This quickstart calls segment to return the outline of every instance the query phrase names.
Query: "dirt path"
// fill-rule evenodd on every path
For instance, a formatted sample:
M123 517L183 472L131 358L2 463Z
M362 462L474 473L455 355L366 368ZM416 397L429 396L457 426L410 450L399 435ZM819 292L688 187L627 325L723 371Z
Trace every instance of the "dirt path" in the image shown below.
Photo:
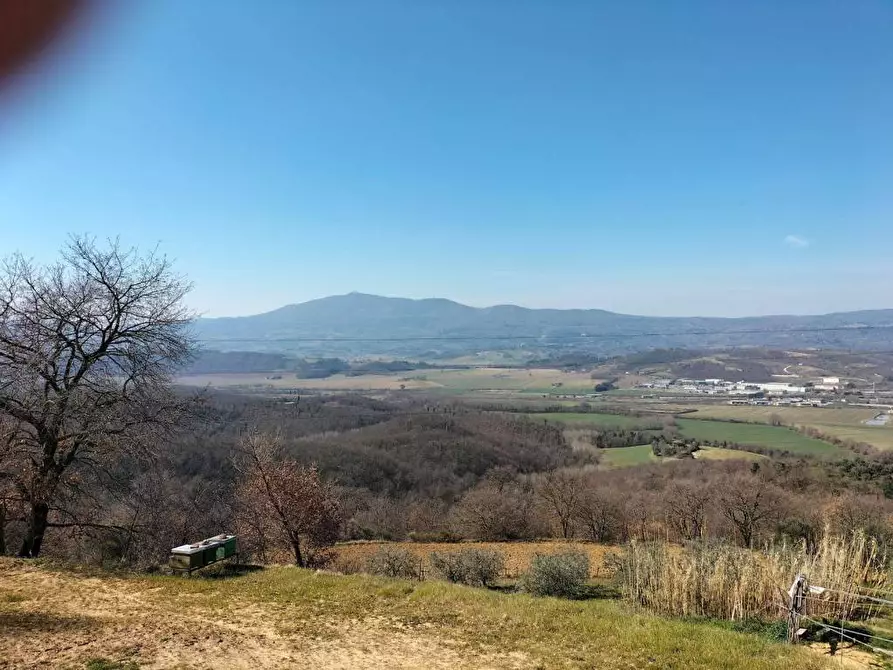
M0 668L84 668L87 660L101 658L121 663L131 660L148 669L174 668L199 669L226 667L236 669L309 667L322 669L383 668L528 668L533 666L523 655L477 656L461 644L418 628L401 630L398 622L373 617L360 620L314 620L308 634L295 634L295 620L287 605L262 608L254 604L204 609L185 603L177 607L177 597L149 580L101 579L50 571L23 562L3 561L0 565Z

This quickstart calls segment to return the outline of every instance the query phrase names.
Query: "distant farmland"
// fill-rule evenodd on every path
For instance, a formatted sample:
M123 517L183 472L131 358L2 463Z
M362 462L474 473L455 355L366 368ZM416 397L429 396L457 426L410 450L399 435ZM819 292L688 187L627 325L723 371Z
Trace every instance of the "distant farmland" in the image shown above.
M598 381L591 379L588 373L570 372L552 369L485 368L418 370L388 374L367 374L352 376L340 374L318 379L299 378L292 372L270 373L230 373L189 375L178 378L179 383L192 386L210 386L214 388L249 388L254 391L267 390L271 392L298 388L313 391L347 391L418 390L464 395L469 393L494 391L533 394L576 394L591 393Z
M557 413L532 413L527 415L534 420L545 420L564 423L588 424L594 427L617 428L641 428L649 425L661 423L661 418L648 416L643 417L617 414L595 413L555 412Z
M598 381L591 379L589 373L567 372L557 369L483 368L430 370L407 373L405 377L423 379L445 390L456 392L468 392L494 390L543 393L591 393Z
M699 406L692 417L728 420L732 419L757 423L770 423L773 417L778 417L787 425L811 425L830 424L860 426L864 420L872 417L877 414L878 410L863 408L836 407L832 408L759 406L732 406L727 404Z
M600 465L605 468L618 468L638 466L650 463L665 463L679 460L671 457L662 458L654 455L651 445L639 445L627 447L599 449L600 459ZM694 453L694 458L701 460L736 460L755 461L766 460L765 456L746 451L711 447L703 447Z
M611 448L597 450L600 455L600 463L603 467L614 468L631 467L653 462L660 462L664 460L654 455L651 445L640 445L638 446Z
M758 424L677 418L676 423L682 436L706 442L725 442L764 447L794 454L826 458L843 458L853 455L849 450L796 432L790 428ZM545 420L579 426L588 425L594 428L616 428L639 429L661 422L662 416L635 416L599 413L585 413L559 412L555 413L532 413L527 415L533 420ZM635 461L645 462L644 455L635 456L631 453L609 457L609 465L631 464ZM627 451L643 447L605 449L604 452ZM703 457L708 458L732 457L728 455L717 454ZM847 428L852 431L859 429Z
M799 434L791 429L766 425L690 419L676 419L683 437L706 441L724 441L747 445L755 445L789 452L793 454L826 458L842 458L852 455L849 451L841 447Z
M766 460L765 456L751 452L740 450L711 447L702 447L694 453L694 458L701 460L736 460L757 461Z
M769 423L774 415L787 425L809 426L834 437L870 444L880 449L893 449L893 421L884 426L867 426L864 422L877 414L879 410L871 408L863 408L837 407L833 408L728 406L728 405L701 406L692 416L722 419L734 419L762 423Z

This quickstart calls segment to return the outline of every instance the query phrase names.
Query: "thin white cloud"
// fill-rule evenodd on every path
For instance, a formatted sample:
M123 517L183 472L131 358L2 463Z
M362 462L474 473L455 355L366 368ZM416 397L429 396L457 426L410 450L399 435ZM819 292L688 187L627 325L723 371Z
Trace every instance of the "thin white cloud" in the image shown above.
M802 237L797 235L789 234L783 240L786 245L792 248L804 248L809 246L810 242L806 239Z

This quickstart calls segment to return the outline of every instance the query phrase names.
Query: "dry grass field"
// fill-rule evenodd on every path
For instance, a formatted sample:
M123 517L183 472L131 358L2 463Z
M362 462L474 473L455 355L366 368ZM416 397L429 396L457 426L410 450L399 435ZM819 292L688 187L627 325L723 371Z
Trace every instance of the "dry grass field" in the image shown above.
M598 381L591 379L589 373L567 372L555 369L523 369L483 368L417 371L403 374L408 378L421 378L445 390L456 392L492 391L565 392L575 392L579 393L592 392Z
M412 582L355 575L320 573L288 567L275 567L235 576L155 577L74 572L31 561L0 559L0 668L7 670L206 670L223 667L234 670L310 668L317 670L389 670L658 668L696 670L770 670L778 668L817 670L834 667L819 652L776 643L764 637L698 621L668 619L635 611L616 601L594 599L575 601L503 593L436 582Z
M841 439L847 439L872 445L878 449L887 450L893 450L893 429L890 424L883 427L876 427L870 426L856 427L836 425L816 424L811 424L820 431Z
M651 445L639 445L628 447L599 449L600 460L599 467L603 469L609 469L638 466L649 463L669 463L677 460L669 457L664 458L654 455ZM766 460L766 456L745 451L712 447L702 447L693 454L694 458L702 460L736 460L753 461Z
M346 543L337 545L335 561L332 566L334 570L346 572L362 571L368 558L385 546L398 546L411 552L421 560L424 573L431 573L428 558L433 551L442 552L458 551L467 548L477 548L495 550L504 554L506 559L505 573L504 578L515 580L528 569L533 556L537 554L549 554L569 550L581 551L590 557L590 578L601 579L611 576L611 572L605 565L605 557L620 550L613 546L579 542L546 541L542 542L521 542L513 543L479 542L443 543L370 541Z
M733 406L726 404L701 406L689 416L700 418L712 418L725 420L734 419L744 421L768 423L774 415L780 417L784 423L794 425L844 425L859 426L865 420L874 416L879 411L867 408L824 407Z
M701 447L698 451L693 454L694 458L701 460L735 460L756 461L767 460L766 456L747 451L710 447Z

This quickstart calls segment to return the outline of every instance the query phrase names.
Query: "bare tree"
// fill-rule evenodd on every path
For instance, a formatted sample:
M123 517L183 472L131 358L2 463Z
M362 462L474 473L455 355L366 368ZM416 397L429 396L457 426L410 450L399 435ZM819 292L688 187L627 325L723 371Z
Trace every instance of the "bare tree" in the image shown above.
M776 518L781 506L781 496L775 486L760 477L743 475L726 478L717 484L718 495L716 496L719 508L723 515L734 527L744 546L751 547L757 532L768 522Z
M182 302L191 285L173 271L169 260L155 253L141 254L114 241L101 248L93 239L73 237L63 250L61 261L44 267L15 254L0 265L0 420L11 434L0 460L4 465L0 477L10 482L25 513L25 528L19 554L28 558L39 555L47 528L97 525L94 519L80 517L73 504L86 492L78 485L90 471L100 469L129 449L148 449L181 418L189 403L174 393L170 382L175 369L190 358L194 347L187 328L193 316Z
M623 506L623 512L626 522L624 532L627 537L634 537L646 542L651 537L649 532L656 517L659 517L660 507L658 494L651 491L637 490L634 495L630 495L628 490Z
M348 524L350 528L348 532L354 537L367 538L375 538L391 540L401 540L405 538L406 532L406 506L391 498L383 496L369 496L364 507L355 513Z
M324 550L338 540L341 526L341 512L332 487L321 480L315 466L305 467L283 456L279 439L274 435L250 434L241 441L236 467L241 476L236 493L238 531L266 562L277 550L291 552L296 565L303 567L319 563L324 556Z
M599 542L608 542L615 541L625 534L626 519L622 505L618 503L619 498L606 488L596 486L591 482L582 492L575 504L575 517L583 527L589 539Z
M574 516L580 499L583 493L583 484L579 473L574 473L566 471L550 471L537 480L535 489L537 494L557 520L564 539L568 539L572 536Z
M851 491L838 496L827 509L826 517L830 522L830 529L834 532L841 534L850 533L857 529L864 531L869 536L882 541L889 540L891 534L889 529L890 507L884 500L878 497L867 495L859 495Z
M534 496L529 487L520 483L508 484L498 488L487 481L466 492L452 510L452 520L457 530L466 537L489 541L529 539L535 535Z
M702 538L705 532L707 513L710 496L703 486L688 482L672 484L664 493L663 501L665 506L666 518L669 525L684 540L693 540Z

